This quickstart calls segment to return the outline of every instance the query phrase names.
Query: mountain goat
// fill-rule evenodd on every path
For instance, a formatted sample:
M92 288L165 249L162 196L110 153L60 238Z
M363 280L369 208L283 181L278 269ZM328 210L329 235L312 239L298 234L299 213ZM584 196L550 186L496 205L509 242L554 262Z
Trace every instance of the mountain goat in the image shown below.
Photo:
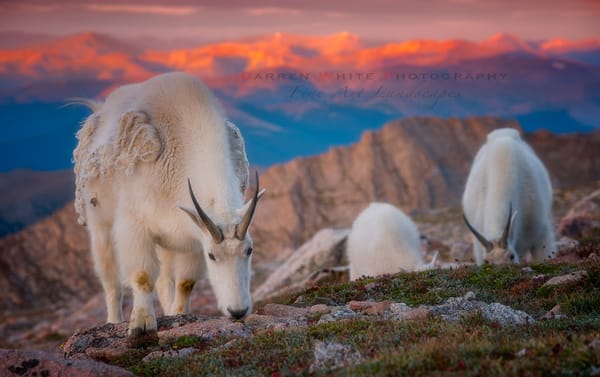
M552 188L547 170L531 148L521 138L517 130L506 128L493 131L487 136L487 141L477 153L468 177L462 201L465 223L475 237L473 241L474 254L477 265L484 262L497 263L518 262L525 259L540 261L551 257L554 249L554 236L551 220L552 198Z
M419 271L434 268L437 256L437 252L430 264L425 264L423 259L419 232L414 222L399 209L387 203L372 203L359 214L353 224L347 243L347 253L350 264L350 279L355 280L362 276L374 276L385 274L396 273L402 271Z
M252 241L248 231L259 199L264 191L258 192L258 173L253 197L245 205L243 199L248 183L248 166L243 139L238 129L224 118L221 108L208 88L194 77L184 73L166 73L140 83L122 86L111 93L104 103L87 101L93 111L77 135L79 142L74 154L76 181L75 206L81 223L88 227L94 264L105 293L108 323L122 322L122 281L130 285L133 292L133 304L128 333L133 336L155 331L157 326L153 303L153 292L156 288L165 314L188 313L191 290L205 268L221 311L232 318L239 319L251 312L252 303L249 288Z

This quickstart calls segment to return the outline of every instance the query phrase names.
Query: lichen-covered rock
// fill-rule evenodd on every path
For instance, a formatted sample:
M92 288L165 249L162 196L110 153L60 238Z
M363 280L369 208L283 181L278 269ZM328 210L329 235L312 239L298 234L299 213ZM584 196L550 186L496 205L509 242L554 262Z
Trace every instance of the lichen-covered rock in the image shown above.
M512 325L521 325L535 322L531 316L524 312L513 309L505 305L498 303L493 303L489 304L479 301L477 301L470 297L453 297L448 299L442 304L429 307L430 314L438 316L447 321L458 321L475 313L479 313L488 320L498 322L501 326Z
M529 324L535 322L531 316L525 312L513 309L505 305L498 303L491 303L491 304L482 306L481 311L482 315L488 320L497 322L504 326L507 325L520 325Z
M148 362L153 361L159 359L170 359L177 358L186 357L198 351L192 347L188 347L182 349L176 350L156 351L152 352L145 356L142 360L144 362Z
M349 319L357 317L359 313L357 313L346 306L340 307L333 308L330 314L325 314L319 319L318 324L332 322Z
M167 345L172 341L185 336L190 336L208 341L225 338L243 338L251 336L253 331L261 329L272 329L277 330L299 326L306 325L306 318L280 317L252 314L243 321L237 322L224 317L212 317L188 314L184 315L158 317L158 341L160 345ZM117 324L108 324L79 331L69 338L63 347L65 358L85 360L93 359L107 361L116 360L131 349L132 345L127 335L127 322Z
M351 366L359 363L362 359L361 354L350 346L346 344L322 342L320 341L315 344L314 353L314 361L308 370L312 373L322 369L334 369Z
M99 362L88 360L84 361L80 360L66 360L45 352L39 351L10 350L0 349L0 375L5 376L32 376L49 377L53 376L70 377L102 377L106 376L117 377L130 377L135 376L130 372L118 367Z

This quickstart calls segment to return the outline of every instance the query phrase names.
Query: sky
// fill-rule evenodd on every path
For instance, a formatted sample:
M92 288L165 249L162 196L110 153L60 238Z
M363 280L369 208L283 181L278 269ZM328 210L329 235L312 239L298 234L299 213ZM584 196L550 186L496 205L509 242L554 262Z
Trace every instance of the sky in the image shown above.
M359 35L363 40L376 42L426 38L435 39L459 38L473 40L482 40L501 32L513 34L528 40L545 40L557 37L576 40L600 36L600 0L548 0L544 1L486 0L413 1L401 0L265 0L255 1L233 0L217 0L203 1L181 0L166 1L152 0L143 1L137 0L60 0L56 1L38 0L0 0L0 32L11 31L59 36L91 31L109 34L117 37L149 43L155 40L172 41L174 46L178 44L232 40L278 32L311 35L326 35L344 31Z

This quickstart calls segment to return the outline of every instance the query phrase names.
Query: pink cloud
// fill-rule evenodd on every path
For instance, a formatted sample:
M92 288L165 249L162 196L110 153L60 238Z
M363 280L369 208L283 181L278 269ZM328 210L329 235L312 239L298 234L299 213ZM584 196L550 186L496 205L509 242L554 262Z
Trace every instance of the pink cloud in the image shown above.
M297 9L284 8L274 7L267 7L263 8L253 8L248 10L248 13L255 16L272 15L278 14L279 15L299 15L303 13L301 10Z
M185 16L194 14L199 12L201 9L200 7L188 6L160 5L125 4L88 4L85 6L88 10L100 12L136 13L139 14L156 14L174 16Z

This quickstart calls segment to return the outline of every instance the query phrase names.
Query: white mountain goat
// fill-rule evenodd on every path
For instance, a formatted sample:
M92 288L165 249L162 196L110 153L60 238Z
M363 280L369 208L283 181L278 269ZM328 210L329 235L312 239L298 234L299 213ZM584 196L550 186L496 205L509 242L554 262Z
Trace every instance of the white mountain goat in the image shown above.
M551 257L554 251L554 234L551 222L552 199L552 188L547 170L531 148L521 138L517 130L507 128L495 130L489 134L486 142L477 153L468 177L462 201L465 223L475 237L473 243L475 259L478 265L484 262L497 263L517 262L525 260L541 261Z
M402 271L418 271L435 268L437 256L437 251L430 264L425 264L421 250L421 245L419 232L414 222L399 209L392 205L385 203L372 203L359 214L353 224L347 243L347 254L350 265L350 279L355 280L362 276L374 276L395 273Z
M249 288L252 241L248 231L258 201L264 191L258 193L258 174L253 198L244 204L243 199L248 183L248 166L243 139L238 129L224 118L223 112L210 90L194 77L183 73L166 73L141 83L122 86L110 94L104 103L86 101L93 111L77 135L79 143L74 152L76 183L75 205L81 224L87 224L95 268L104 289L109 323L121 322L122 281L131 286L134 300L129 326L129 334L134 336L157 330L157 326L153 303L153 292L156 286L161 304L166 314L188 313L191 291L205 267L221 311L232 318L239 319L251 312L252 304ZM197 188L195 196L191 185Z

